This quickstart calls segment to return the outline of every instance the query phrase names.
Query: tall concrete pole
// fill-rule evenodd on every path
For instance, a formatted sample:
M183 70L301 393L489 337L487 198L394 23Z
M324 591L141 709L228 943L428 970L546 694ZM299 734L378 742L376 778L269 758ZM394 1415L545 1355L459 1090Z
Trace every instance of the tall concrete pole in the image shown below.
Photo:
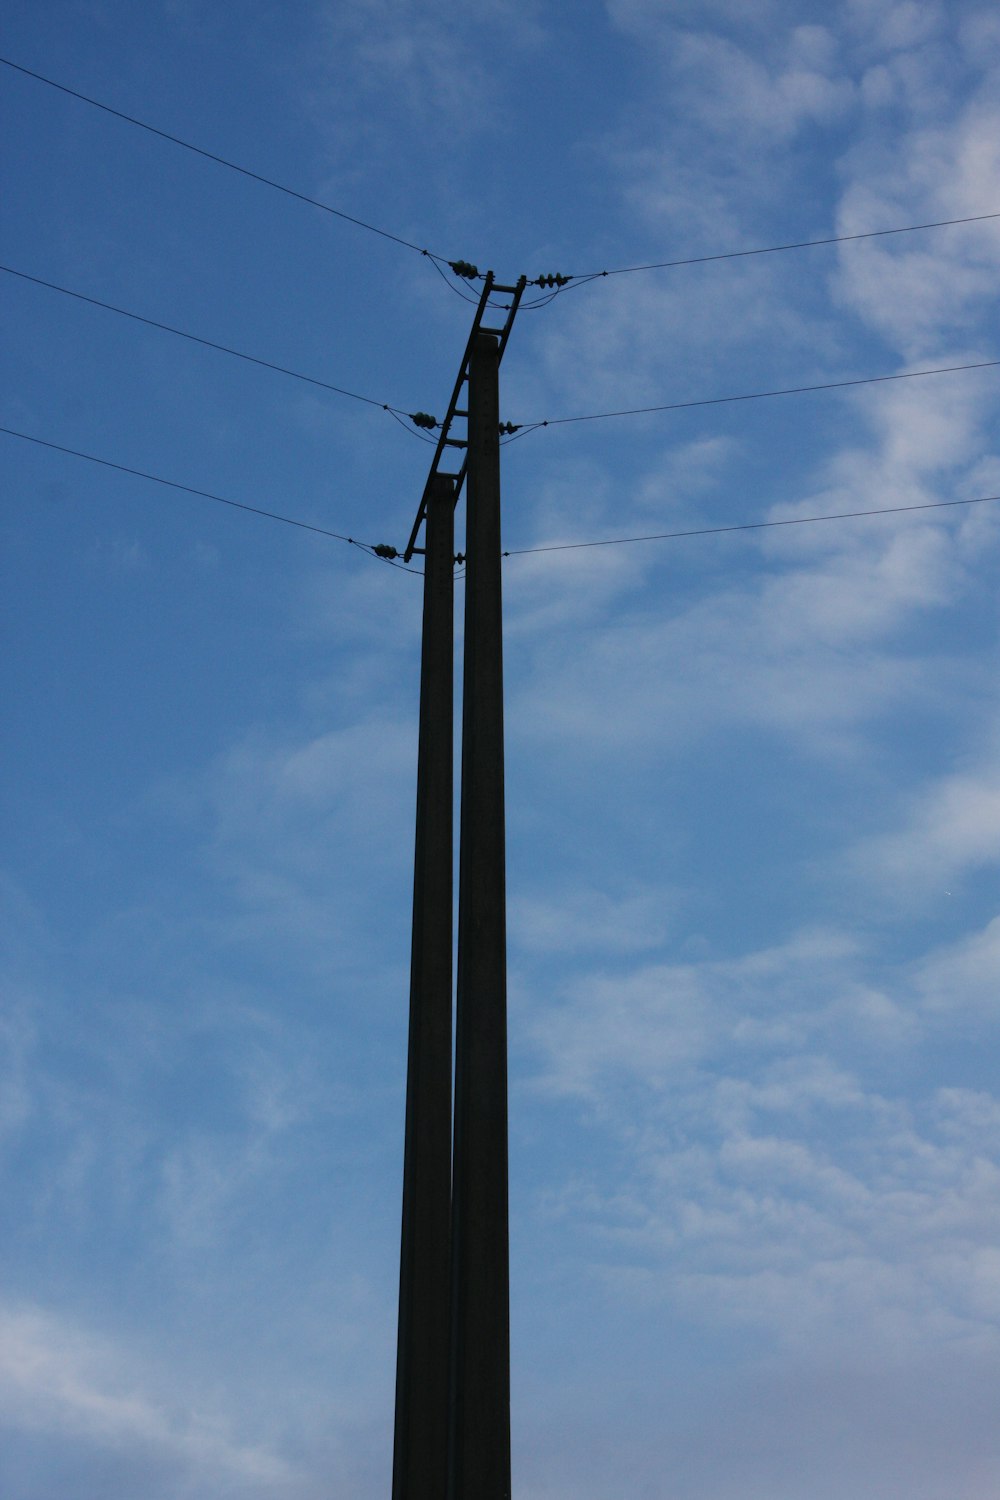
M510 1500L510 1406L504 772L503 734L498 340L482 332L474 337L469 366L466 572L455 1106L452 1224L452 1335L449 1500Z
M427 506L410 1001L393 1478L392 1500L443 1500L447 1486L449 1377L451 1180L453 867L454 484L450 478L434 476Z

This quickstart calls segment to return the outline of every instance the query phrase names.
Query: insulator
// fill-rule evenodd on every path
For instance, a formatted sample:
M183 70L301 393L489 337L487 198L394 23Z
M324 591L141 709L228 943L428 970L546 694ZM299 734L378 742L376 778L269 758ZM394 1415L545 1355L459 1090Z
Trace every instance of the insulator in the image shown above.
M387 544L376 544L372 549L375 555L381 558L392 560L399 556L397 549Z
M464 260L457 260L453 262L449 262L450 267L455 274L466 279L475 279L479 276L478 268L474 265Z
M418 411L410 415L410 420L418 427L428 429L432 429L438 426L437 419L428 413Z
M572 277L558 273L552 274L544 275L537 278L537 285L547 288L556 287L562 287L568 284Z
M502 434L512 434L520 430L520 425L509 422L499 424L499 432Z

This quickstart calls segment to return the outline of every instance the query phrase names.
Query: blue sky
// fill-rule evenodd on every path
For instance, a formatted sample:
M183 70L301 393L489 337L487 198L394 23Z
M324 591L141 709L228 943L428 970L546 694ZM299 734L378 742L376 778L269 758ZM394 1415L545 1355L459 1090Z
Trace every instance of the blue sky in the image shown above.
M513 1461L518 1500L992 1500L1000 1489L1000 885L997 663L1000 503L516 558L505 563L510 946ZM0 1478L5 1500L370 1500L389 1493L421 582L346 546L0 434L4 478L4 1005L0 1033ZM1000 18L978 0L839 0L834 5L487 0L473 8L389 0L223 6L196 0L8 0L2 54L17 63L440 254L513 276L597 270L1000 212ZM158 139L9 68L0 68L6 170L3 264L406 410L443 412L471 315L423 257ZM598 279L519 317L503 366L502 416L520 423L1000 358L996 296L1000 219L819 248ZM978 371L543 429L504 450L504 542L509 549L1000 495L998 372ZM372 542L405 542L430 454L381 410L210 351L5 274L5 427Z

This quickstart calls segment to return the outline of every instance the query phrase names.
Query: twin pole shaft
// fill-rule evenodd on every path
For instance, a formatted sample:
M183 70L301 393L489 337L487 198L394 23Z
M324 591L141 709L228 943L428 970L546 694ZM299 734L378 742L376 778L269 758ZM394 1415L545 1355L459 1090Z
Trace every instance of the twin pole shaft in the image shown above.
M393 1481L393 1500L510 1500L510 1435L505 866L498 340L493 334L476 333L469 352L466 559L454 1108L452 1113L453 609L455 484L449 476L434 475L427 501L412 949Z

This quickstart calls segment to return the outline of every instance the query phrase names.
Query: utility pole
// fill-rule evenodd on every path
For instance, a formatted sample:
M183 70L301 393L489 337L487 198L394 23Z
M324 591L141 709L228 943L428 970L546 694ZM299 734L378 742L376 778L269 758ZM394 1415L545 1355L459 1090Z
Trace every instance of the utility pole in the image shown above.
M449 1500L508 1500L510 1493L510 1405L504 767L503 729L498 338L479 332L472 346L469 371L465 641L461 796L452 1281L452 1342Z
M452 1086L452 959L454 575L454 480L435 474L427 503L414 880L413 920L396 1389L393 1500L443 1500L446 1491L450 1342L450 1265Z
M511 1500L505 863L500 492L499 364L527 281L500 287L487 272L457 381L442 423L423 412L412 415L416 426L440 429L434 458L403 560L423 550L425 567L416 836L393 1484L393 1500ZM454 1131L451 1139L452 737L454 508L467 478L467 503ZM439 467L447 449L465 451L458 473L444 475ZM486 310L507 313L500 328L483 327ZM455 418L467 422L466 438L450 436ZM378 547L379 556L396 557L394 548ZM415 545L423 524L425 547Z

